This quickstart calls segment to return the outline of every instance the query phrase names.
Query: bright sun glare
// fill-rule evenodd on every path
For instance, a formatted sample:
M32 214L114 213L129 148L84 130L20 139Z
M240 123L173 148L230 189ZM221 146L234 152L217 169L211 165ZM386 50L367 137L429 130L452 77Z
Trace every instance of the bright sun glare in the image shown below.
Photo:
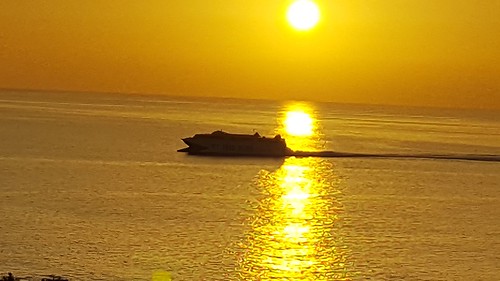
M305 112L299 111L289 111L286 115L285 122L284 120L285 125L285 129L287 133L293 136L311 136L313 133L313 120L309 114Z
M288 8L287 17L288 20L291 25L298 30L308 30L314 27L318 23L320 16L319 8L313 1L309 0L297 0Z

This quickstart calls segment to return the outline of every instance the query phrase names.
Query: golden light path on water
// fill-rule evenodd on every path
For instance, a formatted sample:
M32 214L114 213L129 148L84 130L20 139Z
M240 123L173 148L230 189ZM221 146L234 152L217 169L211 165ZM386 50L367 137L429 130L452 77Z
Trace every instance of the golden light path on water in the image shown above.
M297 158L291 157L286 159L282 166L274 172L262 171L259 175L256 183L259 194L258 203L253 206L253 213L249 220L249 230L242 245L242 251L238 261L238 272L241 280L350 280L346 248L343 245L342 236L339 231L339 215L342 210L340 199L341 192L338 180L334 173L334 167L330 162L317 158ZM295 142L306 147L314 145L308 143L313 141L312 135L297 135L301 140ZM290 125L286 123L286 117L290 114L284 114L282 129L287 129ZM306 113L295 108L296 112ZM314 133L314 126L309 130ZM286 112L291 112L289 107ZM312 115L308 116L313 120Z

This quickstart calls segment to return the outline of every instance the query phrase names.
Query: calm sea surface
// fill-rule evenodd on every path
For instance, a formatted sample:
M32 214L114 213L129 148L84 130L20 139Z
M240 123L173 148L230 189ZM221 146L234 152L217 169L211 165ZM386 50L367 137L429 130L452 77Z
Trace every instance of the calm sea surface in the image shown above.
M242 100L182 98L102 94L22 93L2 91L0 97L0 277L10 271L19 276L63 275L73 280L169 280L225 280L500 280L500 163L454 160L367 158L289 158L283 159L195 157L175 151L183 146L182 137L219 130L241 133L282 134L293 149L373 153L500 154L500 112L490 112Z

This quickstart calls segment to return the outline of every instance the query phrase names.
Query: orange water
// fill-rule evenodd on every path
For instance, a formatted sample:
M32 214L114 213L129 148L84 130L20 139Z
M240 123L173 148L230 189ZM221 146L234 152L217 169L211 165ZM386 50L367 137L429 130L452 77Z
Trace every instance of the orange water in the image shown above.
M282 121L294 103L209 99L57 93L27 93L1 92L0 100L0 275L11 271L18 276L56 274L76 280L151 280L171 276L173 280L403 280L497 280L500 248L500 187L500 164L452 160L304 158L271 159L193 157L175 151L184 146L179 138L220 129L238 133L253 133L254 129L263 135L284 134L289 144L319 150L334 150L367 153L475 153L500 154L500 118L497 112L447 111L429 109L325 104L300 104L312 118L313 134L305 137L286 135Z

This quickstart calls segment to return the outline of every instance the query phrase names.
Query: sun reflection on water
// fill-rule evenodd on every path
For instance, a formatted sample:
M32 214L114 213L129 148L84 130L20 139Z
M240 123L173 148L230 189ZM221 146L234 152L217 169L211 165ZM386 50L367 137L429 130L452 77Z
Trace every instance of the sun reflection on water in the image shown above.
M241 280L349 280L346 250L342 243L337 224L339 213L342 209L339 199L340 193L332 164L323 160L311 158L292 158L285 159L285 163L276 172L262 172L259 176L257 183L261 197L253 215L250 220L250 230L242 246L243 250L238 263L238 270Z
M313 133L313 120L311 117L311 115L305 112L300 109L295 110L287 111L284 123L286 132L290 135L295 136L311 136Z
M314 113L314 111L312 104L295 102L286 105L283 111L279 113L278 120L279 125L277 131L280 134L285 137L289 148L293 150L316 150L318 147L318 141L320 138L317 125L318 121Z

